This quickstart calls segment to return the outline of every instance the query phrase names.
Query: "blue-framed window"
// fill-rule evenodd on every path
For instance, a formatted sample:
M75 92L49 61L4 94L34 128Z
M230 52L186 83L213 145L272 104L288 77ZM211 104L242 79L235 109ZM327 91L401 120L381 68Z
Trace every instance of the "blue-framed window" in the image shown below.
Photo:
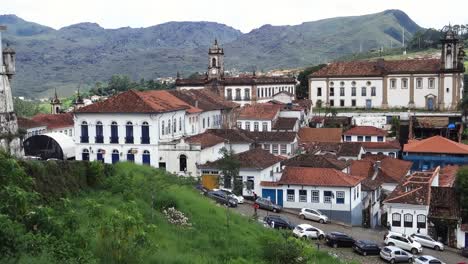
M336 194L336 204L344 204L345 202L345 192L343 191L337 191Z

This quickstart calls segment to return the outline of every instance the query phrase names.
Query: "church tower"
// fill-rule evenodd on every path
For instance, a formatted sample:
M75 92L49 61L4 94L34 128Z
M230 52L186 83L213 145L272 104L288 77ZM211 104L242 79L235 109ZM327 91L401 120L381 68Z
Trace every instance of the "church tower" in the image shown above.
M61 112L61 104L62 106L60 99L58 98L56 89L55 88L55 93L53 98L52 98L50 103L51 105L51 113L54 114L60 114Z
M77 95L74 101L73 102L73 106L74 110L76 110L84 106L84 101L80 94L80 91L78 87Z
M443 29L444 35L441 40L442 44L441 61L441 70L450 71L459 70L463 69L463 61L460 62L460 58L463 58L464 56L463 48L457 33L453 29L451 24Z
M0 26L0 49L1 53L0 60L0 147L12 155L19 157L22 156L21 140L18 131L17 117L14 111L13 98L10 83L15 73L15 51L9 47L3 49L1 32L6 30L6 26Z
M209 59L208 72L208 79L221 79L224 75L224 53L223 48L220 48L216 39L215 39L214 43L209 49L208 55Z

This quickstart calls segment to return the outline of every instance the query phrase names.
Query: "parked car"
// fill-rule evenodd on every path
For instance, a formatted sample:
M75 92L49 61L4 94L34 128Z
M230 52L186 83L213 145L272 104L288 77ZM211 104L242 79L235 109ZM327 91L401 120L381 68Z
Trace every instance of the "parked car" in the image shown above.
M328 221L328 217L318 210L309 208L302 208L300 214L299 212L299 216L303 219L307 219L315 221L322 223L327 223Z
M352 247L354 244L354 239L350 236L344 233L338 232L331 232L326 235L326 243L330 246L335 247L333 248L342 247Z
M409 236L415 241L418 242L423 246L426 247L431 248L438 251L442 251L444 250L444 246L442 242L437 241L426 235L418 234L413 234Z
M468 258L468 247L466 247L461 250L461 255Z
M368 240L359 240L355 241L353 246L353 250L365 256L370 255L379 255L380 251L380 248L377 242L372 241Z
M244 197L239 195L239 196L234 194L231 190L227 189L214 189L212 190L224 192L225 193L231 197L237 200L238 204L243 204L244 202Z
M268 199L259 197L255 202L255 203L260 209L264 209L272 211L276 213L280 212L282 209L282 207L281 206L274 203Z
M208 197L216 201L217 203L229 206L230 207L237 207L237 201L233 198L229 197L228 195L223 192L219 191L210 191L206 193L207 197Z
M264 223L265 223L269 226L276 229L290 229L290 230L295 228L295 225L293 224L285 217L277 215L268 215L264 217Z
M385 237L384 244L390 246L396 246L409 251L413 254L417 254L422 252L422 247L420 243L415 241L410 237L400 233L393 232L389 232Z
M426 255L422 255L415 259L415 263L420 264L445 264L445 263L436 258L432 256Z
M300 224L295 227L293 231L294 236L299 237L297 238L317 239L321 240L325 237L325 233L321 230L311 225L307 224Z
M412 263L413 261L413 255L398 247L392 246L384 246L380 252L380 257L384 260L393 264L394 263L399 263L403 262L408 263Z

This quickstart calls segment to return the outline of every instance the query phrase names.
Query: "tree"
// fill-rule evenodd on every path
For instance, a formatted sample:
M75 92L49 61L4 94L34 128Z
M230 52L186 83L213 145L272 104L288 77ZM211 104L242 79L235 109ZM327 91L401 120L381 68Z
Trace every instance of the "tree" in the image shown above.
M21 99L15 97L14 100L14 109L17 116L27 117L31 117L35 115L40 112L40 108L38 103L30 101L21 100Z
M462 220L464 220L464 222L468 222L468 166L464 166L459 169L457 173L456 181L455 186L459 199L460 205L461 206Z
M223 176L224 187L231 186L231 182L233 182L232 192L237 195L242 195L243 184L241 179L239 179L239 175L240 163L236 158L232 150L229 150L224 147L220 150L220 154L222 154L222 159L221 157L219 169L220 169Z
M325 66L327 66L325 64L321 64L315 66L309 67L305 69L299 73L298 78L299 83L296 88L296 94L298 98L307 98L308 96L308 76L313 73L319 70Z

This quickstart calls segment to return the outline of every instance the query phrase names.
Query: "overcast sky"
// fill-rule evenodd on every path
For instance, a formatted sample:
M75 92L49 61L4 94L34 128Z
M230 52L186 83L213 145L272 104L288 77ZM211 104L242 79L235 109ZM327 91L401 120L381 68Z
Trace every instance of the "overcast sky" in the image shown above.
M226 24L244 32L248 32L265 24L282 25L293 25L308 21L312 21L330 17L360 15L379 12L388 9L399 9L404 11L417 23L423 27L433 27L438 29L449 22L453 24L468 23L468 0L452 0L446 1L424 0L291 0L227 0L131 0L125 1L117 0L3 0L4 4L0 7L0 14L15 14L24 19L58 29L62 27L81 22L95 22L105 28L132 27L145 27L171 21L212 21Z

